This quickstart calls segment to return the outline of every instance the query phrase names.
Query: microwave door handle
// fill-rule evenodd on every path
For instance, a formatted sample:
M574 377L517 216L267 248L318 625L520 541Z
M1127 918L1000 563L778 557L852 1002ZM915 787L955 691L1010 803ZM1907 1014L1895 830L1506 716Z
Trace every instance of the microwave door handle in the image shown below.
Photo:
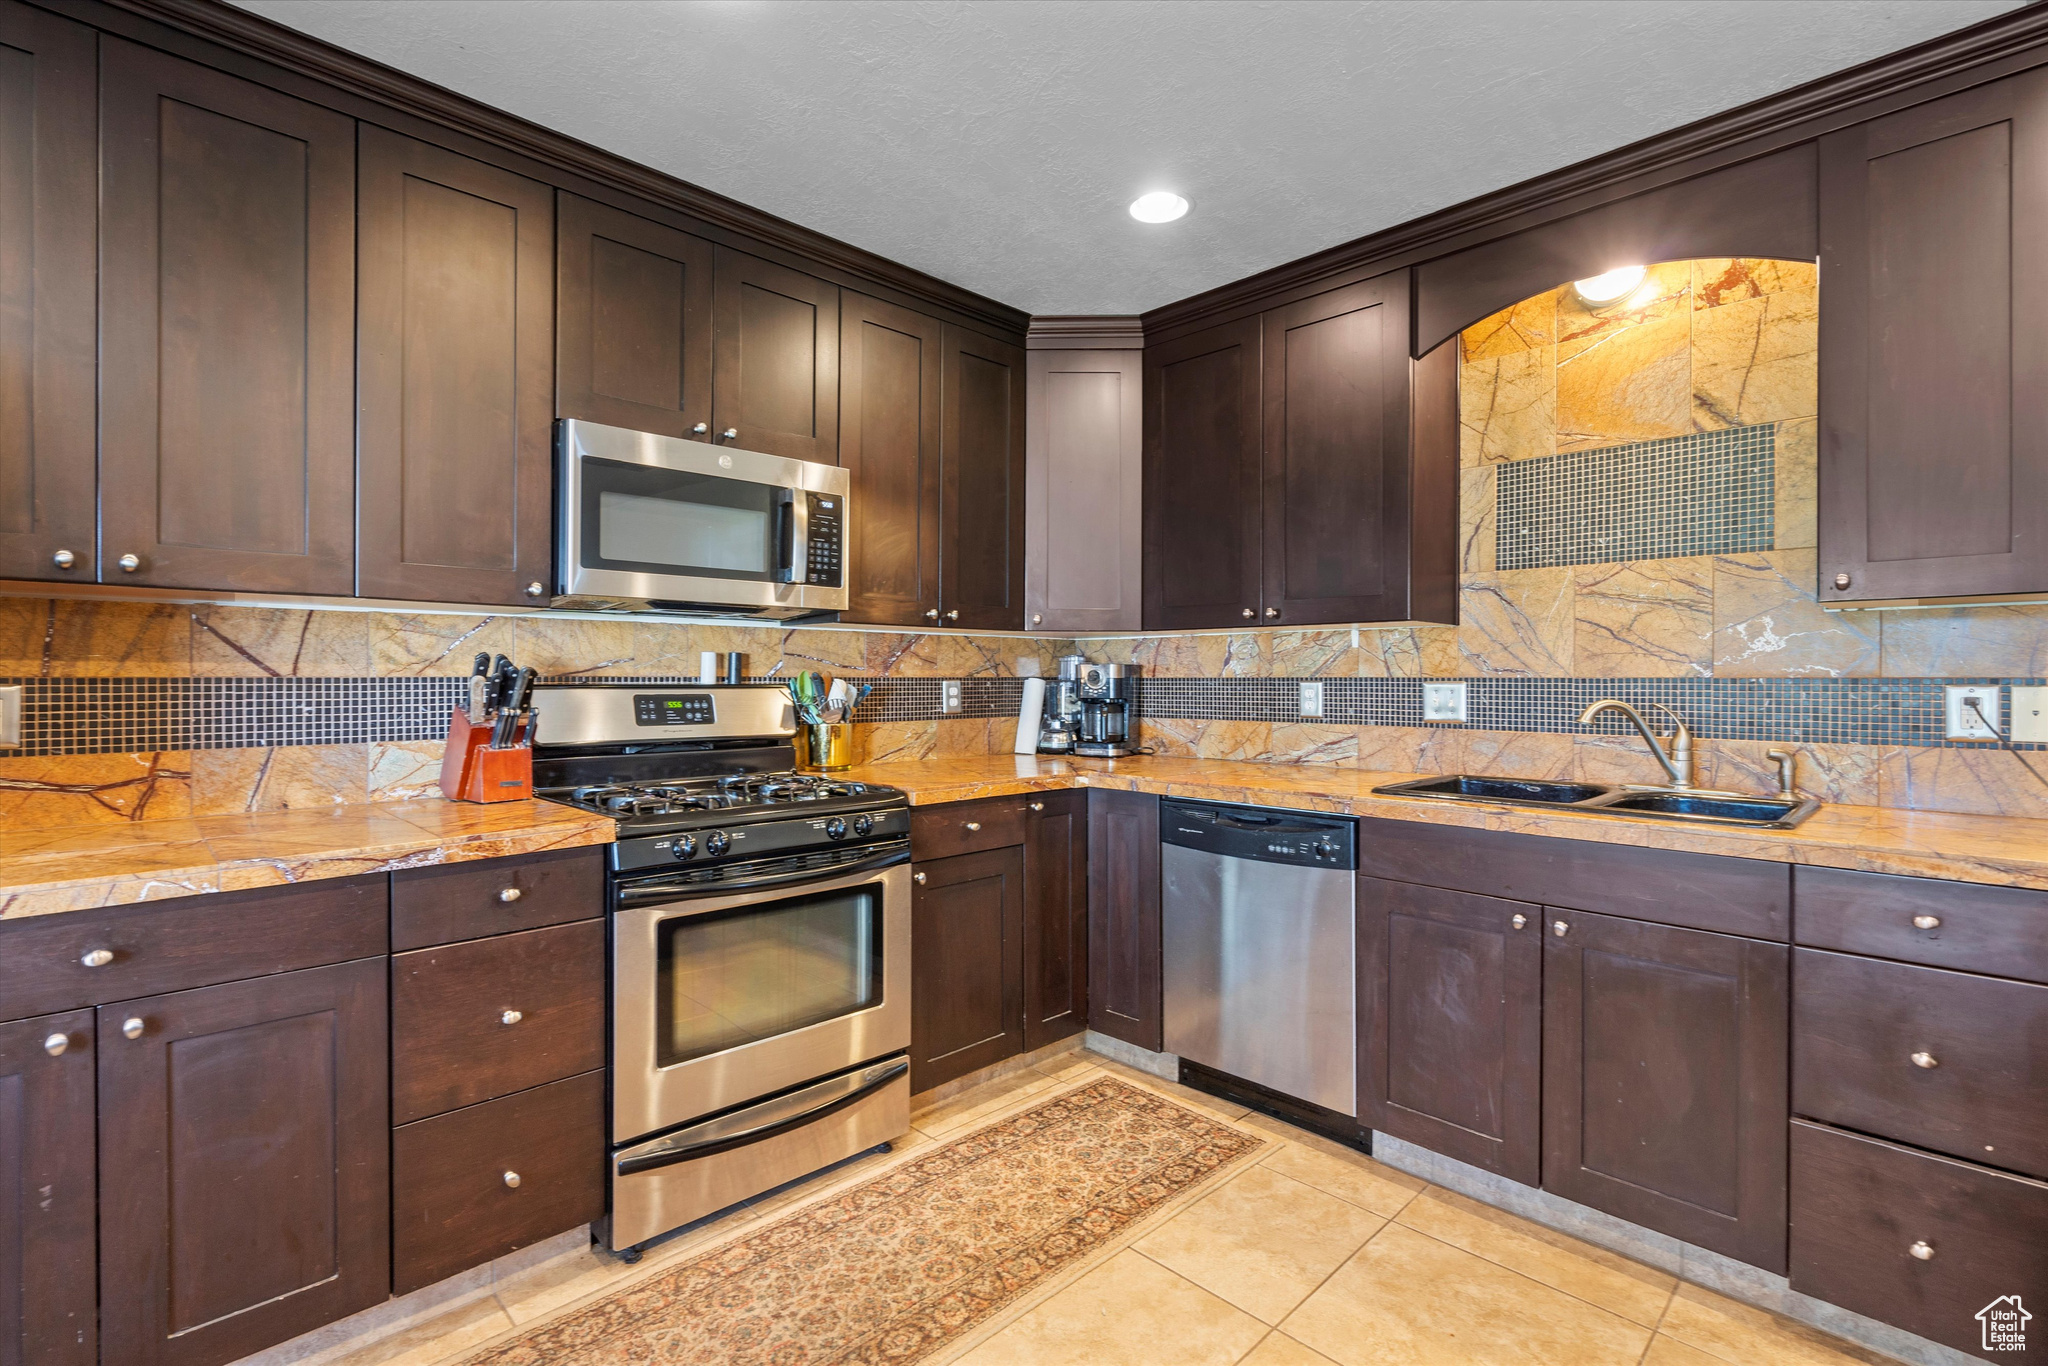
M799 562L801 555L797 522L797 490L784 488L777 491L777 539L780 563L775 577L779 583L791 583L800 581Z

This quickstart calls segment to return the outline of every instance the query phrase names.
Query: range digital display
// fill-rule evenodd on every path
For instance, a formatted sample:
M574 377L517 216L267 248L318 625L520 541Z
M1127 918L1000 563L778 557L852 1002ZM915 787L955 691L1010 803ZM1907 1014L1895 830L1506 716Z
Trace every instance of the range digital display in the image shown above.
M715 721L715 709L712 695L704 693L682 693L678 694L635 694L636 725L644 726L708 725Z

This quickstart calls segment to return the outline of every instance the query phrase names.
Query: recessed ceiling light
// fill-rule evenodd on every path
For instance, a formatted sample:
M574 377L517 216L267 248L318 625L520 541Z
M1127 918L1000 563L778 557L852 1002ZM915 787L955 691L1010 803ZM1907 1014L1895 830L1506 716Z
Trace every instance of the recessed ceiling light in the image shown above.
M1166 191L1155 191L1142 195L1131 203L1129 211L1133 218L1146 223L1167 223L1183 217L1189 210L1189 201L1177 194Z
M1579 299L1591 307L1601 307L1613 304L1629 295L1641 284L1646 274L1645 267L1638 265L1620 267L1592 277L1575 281L1573 287Z

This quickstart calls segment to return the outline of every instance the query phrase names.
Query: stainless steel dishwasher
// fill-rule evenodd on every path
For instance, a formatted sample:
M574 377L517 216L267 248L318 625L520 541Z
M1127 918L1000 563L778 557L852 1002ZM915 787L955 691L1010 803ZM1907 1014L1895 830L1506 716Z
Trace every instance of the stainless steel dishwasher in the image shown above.
M1161 805L1165 1049L1184 1059L1344 1115L1357 1115L1355 941L1356 821L1320 813L1166 800Z

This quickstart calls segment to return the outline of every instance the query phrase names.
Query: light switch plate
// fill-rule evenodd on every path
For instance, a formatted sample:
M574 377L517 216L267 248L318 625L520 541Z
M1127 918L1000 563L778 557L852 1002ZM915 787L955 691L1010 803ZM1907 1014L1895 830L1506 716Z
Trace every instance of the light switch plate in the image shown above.
M962 685L959 680L943 680L941 685L942 699L942 713L947 714L958 714L963 710Z
M1467 719L1467 685L1463 683L1425 683L1423 687L1423 717L1424 721L1463 722Z
M19 685L0 686L0 748L22 746L22 729L23 687Z
M1945 737L1954 740L1979 740L1994 741L2000 739L2000 688L1996 685L1950 685L1945 688Z
M1299 686L1299 716L1305 719L1321 718L1323 714L1323 685L1320 681L1302 682Z
M2048 687L2033 686L2011 688L2012 710L2010 726L2010 740L2016 743L2048 743Z

